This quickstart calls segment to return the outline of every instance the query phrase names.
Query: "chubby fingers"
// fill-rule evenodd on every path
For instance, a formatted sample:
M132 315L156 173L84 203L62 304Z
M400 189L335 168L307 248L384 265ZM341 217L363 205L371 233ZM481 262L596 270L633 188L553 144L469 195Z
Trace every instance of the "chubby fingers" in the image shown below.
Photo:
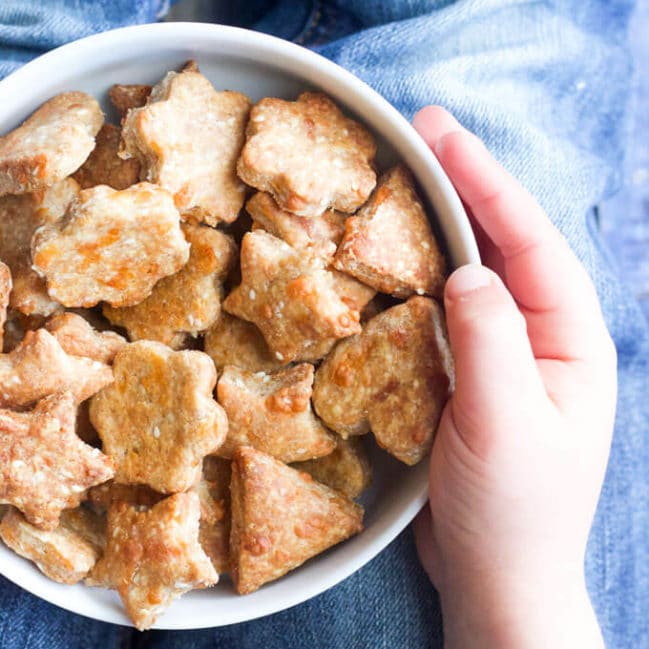
M413 123L433 150L475 220L502 256L507 286L526 319L529 336L535 357L562 360L591 358L606 334L595 290L585 271L566 242L531 195L493 159L480 140L461 127L455 119L439 107L429 107L419 112Z

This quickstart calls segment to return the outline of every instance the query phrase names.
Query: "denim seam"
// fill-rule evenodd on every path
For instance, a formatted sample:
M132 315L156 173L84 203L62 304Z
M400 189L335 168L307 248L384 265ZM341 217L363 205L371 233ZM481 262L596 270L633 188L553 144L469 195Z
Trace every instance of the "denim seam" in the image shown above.
M309 40L321 22L323 15L323 11L320 0L314 0L311 13L304 27L298 36L293 39L294 43L302 45Z

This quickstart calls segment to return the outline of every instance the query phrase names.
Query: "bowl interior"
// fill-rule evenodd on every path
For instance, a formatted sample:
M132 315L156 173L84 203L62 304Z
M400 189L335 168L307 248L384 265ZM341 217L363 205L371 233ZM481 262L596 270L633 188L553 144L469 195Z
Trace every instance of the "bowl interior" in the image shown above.
M438 232L442 235L453 266L480 260L463 208L434 157L404 119L389 104L350 74L312 53L278 39L234 28L202 24L172 23L121 29L78 41L39 58L0 83L0 134L16 126L44 101L59 92L82 89L98 98L110 121L117 121L107 99L108 88L115 83L155 83L169 70L178 68L192 57L217 89L231 89L246 93L253 101L269 95L293 100L302 90L322 89L373 132L379 145L378 163L382 170L398 159L407 163L414 173ZM365 532L327 552L283 578L246 597L236 596L226 578L212 590L191 592L178 601L159 620L155 628L182 629L218 626L248 620L287 608L320 593L350 575L384 548L412 519L426 499L427 461L409 469L371 444L374 481L363 502L366 507ZM115 623L130 624L115 593L103 589L60 585L44 577L35 567L0 545L0 571L4 576L46 600L80 614Z

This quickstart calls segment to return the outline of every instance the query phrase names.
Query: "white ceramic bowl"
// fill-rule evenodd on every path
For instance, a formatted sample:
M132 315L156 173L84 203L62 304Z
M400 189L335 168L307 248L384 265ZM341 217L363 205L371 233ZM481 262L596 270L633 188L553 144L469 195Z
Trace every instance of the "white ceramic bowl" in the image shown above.
M292 98L309 87L324 91L375 133L379 147L378 161L382 167L398 159L406 163L415 174L424 198L430 205L453 266L480 261L476 244L462 205L434 156L405 119L386 101L352 74L310 51L278 39L243 29L195 23L169 23L132 27L111 31L75 42L43 55L0 82L0 134L15 127L43 102L59 92L79 89L96 96L109 116L114 117L107 100L107 89L114 83L155 83L167 72L193 57L216 88L242 91L255 100L268 96ZM365 532L308 562L285 577L244 598L236 595L227 581L209 590L193 591L174 603L155 628L178 629L212 627L249 620L294 606L326 590L352 574L388 545L410 522L426 500L427 461L410 469L382 452L376 451L373 458L374 484L363 501L366 507ZM7 578L45 600L79 614L114 623L130 624L115 593L104 589L61 585L47 579L30 563L16 556L0 543L0 572Z

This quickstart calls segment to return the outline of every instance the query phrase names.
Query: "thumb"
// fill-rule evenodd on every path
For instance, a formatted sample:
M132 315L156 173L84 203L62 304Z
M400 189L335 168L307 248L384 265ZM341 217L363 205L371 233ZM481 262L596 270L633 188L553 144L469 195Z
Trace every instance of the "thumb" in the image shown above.
M466 265L456 270L448 279L445 290L446 315L456 374L455 389L450 405L454 424L468 446L483 458L500 431L517 431L546 396L527 334L525 320L511 295L495 273L480 265Z

